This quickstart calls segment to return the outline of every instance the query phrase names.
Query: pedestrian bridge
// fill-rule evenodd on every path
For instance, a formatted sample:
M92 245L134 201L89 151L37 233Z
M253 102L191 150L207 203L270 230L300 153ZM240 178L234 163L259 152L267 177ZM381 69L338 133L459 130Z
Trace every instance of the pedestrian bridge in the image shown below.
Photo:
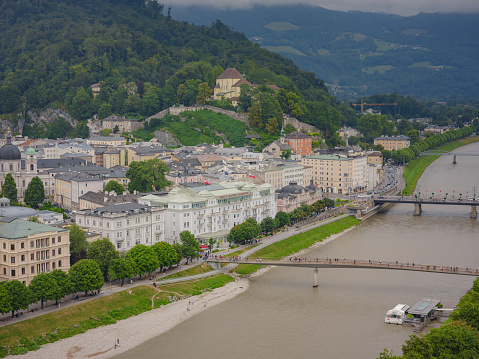
M479 204L479 198L473 201L469 201L468 199L455 198L431 198L411 196L401 197L403 196L379 196L373 198L374 204L397 203L407 203L414 204L414 215L417 216L422 213L422 204L439 205L452 205L467 206L471 206L471 210L470 215L471 218L477 218L477 207Z
M443 266L431 264L424 264L404 262L394 262L370 260L365 260L330 258L323 259L319 258L291 257L280 259L254 258L248 257L222 258L220 255L215 258L210 256L206 261L212 264L216 263L219 268L224 263L280 266L291 267L310 268L314 268L314 287L318 286L317 276L318 268L325 268L336 269L340 268L361 269L373 269L396 270L436 273L458 275L479 276L479 268Z
M419 156L425 156L429 155L440 156L442 155L453 156L453 164L456 164L456 156L479 156L479 152L477 151L473 151L455 152L451 152L439 150L429 150L427 151L421 152Z

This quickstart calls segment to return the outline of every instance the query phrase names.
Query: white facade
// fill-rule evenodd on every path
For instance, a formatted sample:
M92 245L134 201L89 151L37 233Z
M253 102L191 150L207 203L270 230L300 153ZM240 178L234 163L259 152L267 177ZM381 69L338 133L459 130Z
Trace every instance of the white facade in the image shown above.
M164 241L164 230L165 226L164 211L162 207L152 207L135 203L122 203L122 204L75 212L75 219L79 226L86 228L91 232L100 233L102 238L108 238L115 246L119 251L126 251L138 244L143 244L149 246L157 242Z
M276 200L273 186L269 184L256 185L246 182L223 182L218 185L183 189L175 188L167 196L158 196L150 195L140 198L137 202L165 209L165 240L171 244L179 242L180 238L179 233L187 229L201 242L206 242L210 237L225 242L232 227L243 222L250 217L260 222L267 217L275 217L277 211Z

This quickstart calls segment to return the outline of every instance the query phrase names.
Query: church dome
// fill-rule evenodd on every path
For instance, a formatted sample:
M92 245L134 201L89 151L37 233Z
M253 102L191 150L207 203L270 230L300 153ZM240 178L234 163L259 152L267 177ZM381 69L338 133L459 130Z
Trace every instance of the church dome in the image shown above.
M21 154L19 150L16 146L11 143L11 137L7 135L7 143L3 146L0 149L0 160L20 160L21 158Z
M26 155L35 155L36 153L35 149L32 147L30 147L25 151Z

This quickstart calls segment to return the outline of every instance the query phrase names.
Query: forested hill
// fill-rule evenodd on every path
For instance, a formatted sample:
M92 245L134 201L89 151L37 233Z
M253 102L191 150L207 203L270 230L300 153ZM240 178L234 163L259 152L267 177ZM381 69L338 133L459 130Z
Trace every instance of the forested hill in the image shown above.
M344 12L328 10L320 7L296 4L297 5L256 6L245 9L220 9L198 6L192 7L174 7L172 17L198 24L209 24L217 18L233 28L244 33L259 45L292 59L302 68L313 72L328 83L333 92L343 99L354 99L359 96L396 92L425 100L430 99L479 98L479 14L458 14L422 13L409 17L380 13L369 13L356 11Z
M174 20L169 16L170 10L154 1L123 0L1 0L0 5L0 114L16 114L23 110L43 108L48 105L56 105L67 109L76 119L84 120L99 112L134 116L138 118L145 117L177 103L191 104L195 102L199 83L206 82L213 88L216 78L226 68L233 67L246 74L250 82L275 84L289 92L294 92L305 102L320 103L327 109L334 108L346 116L351 116L351 111L330 95L324 83L313 74L301 70L290 60L261 48L247 39L243 34L232 30L217 20L210 26L197 26ZM100 83L102 92L93 101L90 85ZM181 84L181 93L177 90Z

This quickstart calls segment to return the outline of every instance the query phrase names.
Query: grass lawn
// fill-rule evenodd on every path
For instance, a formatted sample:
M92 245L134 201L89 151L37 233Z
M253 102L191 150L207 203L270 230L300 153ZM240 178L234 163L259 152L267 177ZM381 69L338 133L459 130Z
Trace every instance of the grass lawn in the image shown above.
M310 230L306 232L297 234L282 241L270 245L260 250L254 254L254 257L277 259L296 253L311 246L317 242L322 241L330 236L341 232L353 226L357 225L360 221L354 217L350 216L325 225ZM234 272L243 275L249 274L257 270L261 266L257 265L241 264L234 269Z
M165 285L159 285L157 289L149 285L136 287L50 313L6 326L0 328L0 357L4 357L9 354L21 354L33 350L37 350L41 345L79 334L96 327L112 324L119 320L143 313L152 309L152 297L155 295L154 308L170 303L170 296L177 295L194 295L223 286L234 279L228 275L221 275L196 281Z
M161 282L162 280L169 279L178 278L182 277L195 275L205 273L210 271L213 269L207 263L203 263L201 264L183 271L179 272L163 277L160 276L159 281Z
M425 156L423 157L417 157L408 163L405 168L403 176L406 182L406 186L402 193L405 195L413 194L417 182L420 177L423 173L427 166L441 156ZM461 139L443 144L434 148L436 150L451 151L459 147L473 143L479 141L479 137L467 137Z

